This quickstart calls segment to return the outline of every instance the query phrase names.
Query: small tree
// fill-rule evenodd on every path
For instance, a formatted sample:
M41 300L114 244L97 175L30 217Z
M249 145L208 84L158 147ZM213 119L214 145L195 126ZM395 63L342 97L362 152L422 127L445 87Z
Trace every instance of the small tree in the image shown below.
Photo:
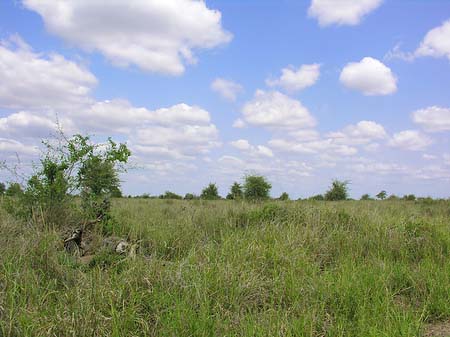
M371 200L371 198L369 194L363 194L360 199L361 200Z
M380 191L376 196L378 199L382 200L386 199L387 195L387 192L384 190Z
M280 195L279 200L284 201L290 200L289 195L287 192L284 192Z
M325 200L329 201L333 201L346 200L348 197L348 181L344 181L334 180L331 186L325 195Z
M201 199L210 200L215 200L220 199L220 197L218 193L218 189L216 185L217 184L211 183L209 185L202 190L200 197Z
M18 183L10 183L8 187L5 192L6 196L15 197L21 196L23 193L23 191L21 185Z
M243 185L244 195L245 199L250 200L264 200L269 198L269 193L272 186L267 180L264 176L256 175L247 175L244 179L244 187Z
M164 194L159 196L160 199L178 199L178 200L182 199L182 196L179 195L175 193L168 191L167 190Z
M317 194L319 195L315 195L308 198L308 200L324 201L322 200L324 200L324 196L321 194Z
M4 183L0 183L0 196L4 194L6 190L6 185Z
M194 194L190 193L186 193L184 197L185 200L193 200L197 198Z
M242 186L239 183L235 182L234 182L230 189L230 193L227 195L227 199L234 200L241 199L243 196Z
M408 195L404 195L402 199L408 201L414 201L416 200L416 196L414 194L410 194Z
M89 136L76 135L69 139L60 131L56 138L49 141L42 141L46 149L33 175L28 179L25 190L16 204L8 210L21 217L30 218L33 214L37 214L45 224L60 225L64 224L72 214L72 209L77 207L78 203L69 203L73 198L74 193L80 190L82 199L82 217L89 217L95 215L97 219L102 218L109 210L108 194L120 185L117 176L118 165L126 163L131 153L125 144L117 144L110 139L106 143L100 144L92 143ZM99 198L103 199L100 204Z

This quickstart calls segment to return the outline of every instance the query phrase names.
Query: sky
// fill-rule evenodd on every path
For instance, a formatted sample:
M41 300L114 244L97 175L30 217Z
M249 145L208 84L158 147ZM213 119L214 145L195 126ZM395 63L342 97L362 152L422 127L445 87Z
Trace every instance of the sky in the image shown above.
M109 138L126 143L132 152L129 171L121 175L123 193L134 195L146 193L157 195L169 190L183 195L188 192L197 194L210 182L217 183L221 195L226 195L233 181L241 182L245 174L262 174L272 183L271 196L276 197L285 191L293 198L303 198L325 192L333 179L349 180L350 196L357 199L366 192L373 196L383 189L387 194L450 197L450 0L169 0L2 0L0 4L0 161L28 166L38 160L40 141L53 135L57 120L66 134L90 134L96 142ZM5 172L0 172L0 180L8 179Z

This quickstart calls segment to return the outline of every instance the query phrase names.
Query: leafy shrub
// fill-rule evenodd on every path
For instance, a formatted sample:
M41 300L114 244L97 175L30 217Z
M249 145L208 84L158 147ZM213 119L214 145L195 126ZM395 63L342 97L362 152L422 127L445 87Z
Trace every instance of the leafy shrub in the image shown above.
M228 194L226 198L230 200L237 200L242 198L243 196L242 186L239 183L235 182L234 182L230 189L230 193Z
M244 190L244 195L245 199L250 200L265 200L269 198L269 193L272 186L267 180L264 176L254 175L247 175L244 180L245 180L243 188Z
M93 144L88 136L76 135L69 139L60 133L59 137L53 141L44 141L43 143L46 149L35 172L28 180L25 190L15 202L14 214L27 219L39 217L43 224L58 226L66 223L74 214L73 210L78 204L72 202L74 192L81 191L82 203L81 213L83 217L102 216L109 211L109 202L99 202L108 198L110 193L119 188L119 181L117 176L118 164L125 164L131 154L125 144L117 144L110 139L105 144ZM20 186L16 183L9 186L14 186L15 194L21 191Z
M166 192L158 197L161 199L176 199L181 200L182 198L183 197L175 193L168 191L166 191Z
M211 183L209 185L202 190L200 197L201 199L210 200L216 200L220 199L220 197L218 193L218 189L216 185L217 184Z
M333 201L346 200L348 197L348 181L344 181L334 180L331 186L325 195L325 200L329 201Z
M288 193L284 192L280 195L279 200L284 201L290 200L289 195Z
M308 200L310 200L323 201L325 199L323 195L321 194L319 194L308 198Z

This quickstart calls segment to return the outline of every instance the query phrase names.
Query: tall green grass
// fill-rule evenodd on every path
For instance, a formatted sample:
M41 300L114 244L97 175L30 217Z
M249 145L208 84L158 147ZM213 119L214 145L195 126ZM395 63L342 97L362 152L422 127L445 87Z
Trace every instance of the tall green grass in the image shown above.
M20 223L0 212L0 336L296 336L422 336L425 323L450 319L450 202L367 201L325 202L275 202L252 204L229 201L183 201L140 199L119 199L113 203L113 214L117 222L107 229L112 235L140 241L140 250L136 259L98 254L91 265L83 265L64 253L60 233Z

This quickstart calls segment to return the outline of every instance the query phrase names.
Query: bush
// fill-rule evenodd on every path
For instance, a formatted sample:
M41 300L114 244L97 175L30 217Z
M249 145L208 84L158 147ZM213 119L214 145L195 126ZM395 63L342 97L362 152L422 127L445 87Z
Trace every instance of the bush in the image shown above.
M252 175L247 175L244 180L245 180L243 188L244 190L244 198L248 200L265 200L269 198L269 193L272 186L267 180L264 176Z
M280 195L279 200L284 201L290 200L289 195L288 193L284 192Z
M372 199L369 194L363 194L360 199L361 200L372 200Z
M378 199L382 200L386 199L387 195L386 191L383 190L379 192L376 196Z
M79 207L79 203L71 203L74 192L81 191L82 203L81 215L85 218L94 216L97 218L109 211L109 194L119 188L119 181L117 176L118 164L126 162L131 154L125 144L116 144L110 139L104 144L93 144L88 136L76 135L69 139L61 133L55 140L42 142L46 149L34 174L28 180L24 193L18 183L11 184L7 192L11 195L17 195L21 196L15 201L15 207L9 207L15 215L26 219L35 218L35 214L46 224L59 226L67 223L69 217L74 214L73 209Z
M15 197L19 196L23 194L23 191L21 185L18 183L10 183L8 187L5 192L6 196Z
M185 200L191 200L198 199L198 197L191 193L186 193L184 197Z
M6 190L6 185L4 183L0 183L0 196L4 194Z
M308 198L308 200L324 201L322 200L324 200L324 196L322 194L318 194Z
M234 182L230 189L230 193L228 194L226 198L230 200L234 200L241 199L243 196L242 186L239 183L235 182Z
M216 200L220 199L220 197L218 193L218 189L216 185L217 184L211 183L209 185L202 190L200 197L201 199L210 200Z
M414 194L410 194L408 195L404 195L402 199L408 201L414 201L416 200L416 196Z
M181 200L182 198L183 197L175 193L168 191L167 190L164 194L159 196L160 199L176 199Z
M333 201L346 200L348 197L348 181L344 181L334 180L330 188L326 193L325 196L325 200L329 201Z

